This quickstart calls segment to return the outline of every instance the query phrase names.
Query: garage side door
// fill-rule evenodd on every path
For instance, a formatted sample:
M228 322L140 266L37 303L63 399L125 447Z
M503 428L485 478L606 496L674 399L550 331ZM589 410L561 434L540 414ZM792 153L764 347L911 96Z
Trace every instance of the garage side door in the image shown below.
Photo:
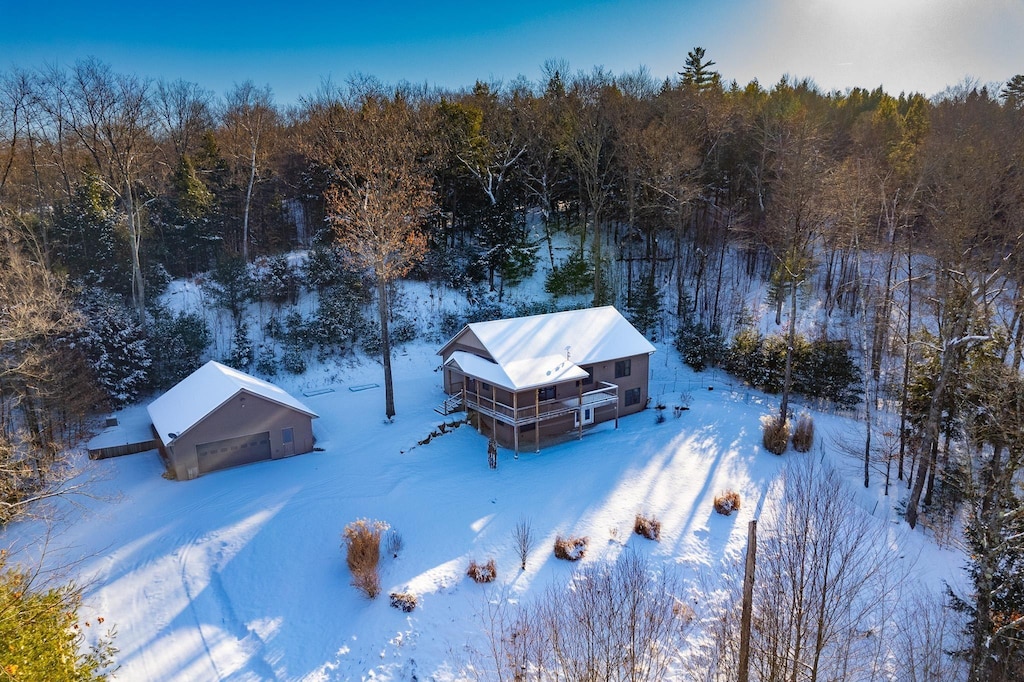
M271 459L271 448L269 432L264 432L239 437L210 442L197 445L198 466L200 474L216 470Z

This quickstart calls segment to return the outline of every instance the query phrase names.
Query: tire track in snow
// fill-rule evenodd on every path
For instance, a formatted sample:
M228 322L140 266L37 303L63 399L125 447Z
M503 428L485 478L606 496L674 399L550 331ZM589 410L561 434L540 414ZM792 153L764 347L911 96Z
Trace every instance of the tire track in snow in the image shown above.
M185 545L179 556L182 583L188 600L188 608L194 620L203 649L218 680L239 672L251 672L263 680L279 680L277 674L266 658L266 644L260 636L241 621L234 609L219 570L214 567L215 562L209 562L209 581L200 593L206 592L206 601L215 607L215 614L207 614L208 625L217 625L217 621L224 632L229 633L234 639L234 643L245 656L245 664L239 670L222 671L204 628L203 618L196 607L198 596L190 582L188 562L191 551L210 536L194 537Z

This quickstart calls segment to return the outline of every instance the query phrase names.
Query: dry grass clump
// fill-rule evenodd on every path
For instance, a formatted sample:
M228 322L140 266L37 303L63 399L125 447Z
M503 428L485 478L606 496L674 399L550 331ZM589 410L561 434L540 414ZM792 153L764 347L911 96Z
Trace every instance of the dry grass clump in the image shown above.
M715 497L713 505L716 512L728 516L734 511L739 510L741 505L741 499L739 494L732 490L728 490Z
M418 603L417 597L413 594L409 593L394 593L390 593L390 606L405 612L412 612L416 607Z
M790 425L788 420L784 420L775 415L766 415L761 418L763 433L763 445L765 449L774 454L779 455L783 454L787 450L790 431Z
M497 575L497 571L495 562L492 557L487 563L482 565L473 560L470 563L467 569L467 575L477 583L489 583L494 581Z
M814 443L814 424L813 419L809 413L804 412L798 416L795 428L792 437L793 448L798 452L809 452Z
M556 558L571 561L577 561L584 557L589 540L587 537L576 537L572 536L565 538L559 535L554 542L554 554Z
M637 514L635 518L634 527L634 532L650 540L659 541L660 537L661 522L653 517L647 517L642 514Z
M343 546L346 551L346 562L353 577L352 584L369 598L374 599L381 591L378 568L380 556L380 546L382 533L388 528L388 524L382 521L365 519L359 519L348 524L343 531Z

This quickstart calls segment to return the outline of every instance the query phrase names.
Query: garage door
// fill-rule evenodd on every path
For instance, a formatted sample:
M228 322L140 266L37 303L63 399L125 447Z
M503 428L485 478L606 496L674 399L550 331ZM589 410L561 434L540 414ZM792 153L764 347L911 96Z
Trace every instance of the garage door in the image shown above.
M240 437L200 444L196 446L198 458L198 466L200 474L220 469L271 459L271 449L269 431L257 434L252 434Z

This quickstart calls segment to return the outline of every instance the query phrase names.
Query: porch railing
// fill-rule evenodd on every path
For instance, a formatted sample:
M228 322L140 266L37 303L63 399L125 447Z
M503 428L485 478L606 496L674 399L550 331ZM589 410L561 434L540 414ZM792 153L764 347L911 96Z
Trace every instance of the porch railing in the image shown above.
M607 382L599 382L599 388L573 396L545 400L515 407L491 397L479 395L464 389L462 394L465 407L479 412L507 424L520 426L553 419L578 412L581 407L596 408L607 405L614 405L618 403L618 386Z

